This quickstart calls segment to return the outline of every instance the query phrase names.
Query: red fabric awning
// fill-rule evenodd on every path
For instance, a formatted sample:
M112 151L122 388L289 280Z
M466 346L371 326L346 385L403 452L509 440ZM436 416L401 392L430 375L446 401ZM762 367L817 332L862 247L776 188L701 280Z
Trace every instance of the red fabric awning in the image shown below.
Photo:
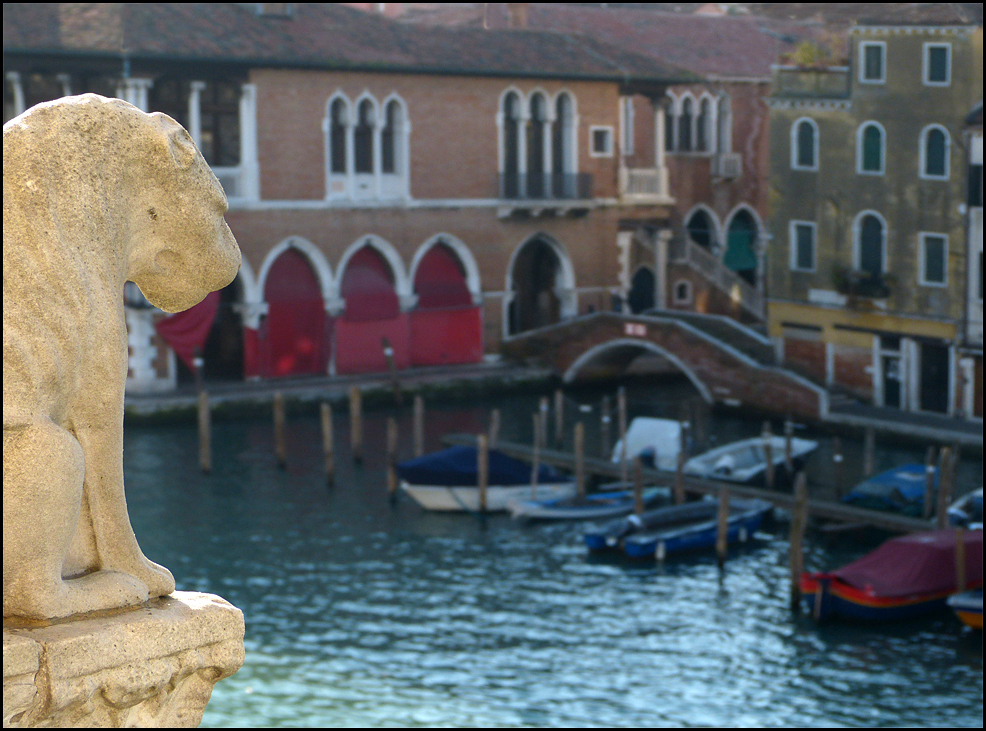
M195 372L194 358L196 349L203 350L217 312L220 301L220 293L216 291L211 293L202 301L189 309L158 321L155 326L159 334L188 368Z

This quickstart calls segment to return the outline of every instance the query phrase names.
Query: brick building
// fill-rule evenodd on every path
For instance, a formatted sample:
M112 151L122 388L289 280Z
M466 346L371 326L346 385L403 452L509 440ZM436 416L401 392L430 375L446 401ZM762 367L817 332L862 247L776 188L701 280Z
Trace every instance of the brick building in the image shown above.
M630 238L654 248L671 219L667 177L656 154L640 173L655 184L643 191L630 190L619 140L621 98L637 95L660 101L670 85L694 76L615 46L552 32L413 27L336 4L6 4L4 11L4 121L38 102L89 91L126 99L144 110L166 112L186 127L223 184L231 204L227 219L244 253L242 272L211 306L218 311L204 352L207 377L261 377L382 370L388 345L397 366L474 362L497 351L503 338L593 309L610 308L626 279L626 243ZM131 355L130 390L170 389L181 369L160 338L162 314L148 307L134 287L126 292Z

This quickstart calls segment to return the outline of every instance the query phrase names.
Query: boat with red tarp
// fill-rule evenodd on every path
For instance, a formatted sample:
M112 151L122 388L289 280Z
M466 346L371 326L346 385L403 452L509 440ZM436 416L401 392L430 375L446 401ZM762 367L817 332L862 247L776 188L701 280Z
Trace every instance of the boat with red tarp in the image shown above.
M800 581L801 590L815 618L820 620L835 616L858 620L885 620L909 618L944 608L949 596L958 592L983 587L983 530L962 531L954 528L913 534L888 540L873 552L835 571L803 574ZM958 586L956 552L960 536L964 550L964 586Z

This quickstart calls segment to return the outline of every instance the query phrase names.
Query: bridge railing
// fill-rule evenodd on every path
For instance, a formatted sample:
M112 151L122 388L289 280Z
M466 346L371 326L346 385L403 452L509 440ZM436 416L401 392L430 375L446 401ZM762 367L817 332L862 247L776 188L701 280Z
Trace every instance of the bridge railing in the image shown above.
M752 314L761 319L766 317L765 299L762 293L727 267L709 250L686 237L676 237L671 243L670 249L671 261L689 265Z

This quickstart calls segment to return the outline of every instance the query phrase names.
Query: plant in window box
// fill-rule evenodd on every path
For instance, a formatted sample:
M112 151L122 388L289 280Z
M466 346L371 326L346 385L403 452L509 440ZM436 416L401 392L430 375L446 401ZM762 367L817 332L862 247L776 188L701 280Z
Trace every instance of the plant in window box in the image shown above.
M836 289L839 293L846 295L850 298L850 307L853 299L882 299L888 297L890 293L890 287L897 283L895 279L891 274L875 274L868 271L856 270L845 267L836 267L833 274L833 282Z

